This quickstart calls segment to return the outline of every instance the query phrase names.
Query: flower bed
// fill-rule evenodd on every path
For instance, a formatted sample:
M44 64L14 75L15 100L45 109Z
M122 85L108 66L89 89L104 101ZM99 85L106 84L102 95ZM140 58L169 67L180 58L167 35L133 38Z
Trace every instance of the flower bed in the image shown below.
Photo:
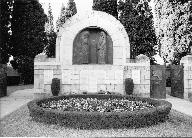
M120 112L131 111L140 110L148 108L152 108L156 107L152 105L142 101L131 101L125 98L119 99L112 99L110 98L106 99L88 98L70 98L68 99L63 99L50 101L44 102L41 103L40 106L41 107L49 109L56 109L64 111L76 111L95 112Z
M160 121L164 121L169 113L172 105L166 101L161 101L148 98L135 97L118 95L92 95L70 95L53 97L34 100L28 103L28 107L30 112L30 116L35 120L40 122L44 122L54 124L59 124L63 126L84 129L93 129L114 128L137 127L141 127L146 125L150 125L158 123Z

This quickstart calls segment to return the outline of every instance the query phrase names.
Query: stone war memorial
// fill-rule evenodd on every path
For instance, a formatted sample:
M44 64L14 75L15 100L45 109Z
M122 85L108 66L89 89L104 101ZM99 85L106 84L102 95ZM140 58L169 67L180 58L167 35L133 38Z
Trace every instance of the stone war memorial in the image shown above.
M101 11L91 11L82 15L78 13L66 21L66 23L60 28L56 42L56 58L48 58L44 55L37 55L34 64L34 88L39 93L51 93L51 84L53 78L59 78L61 81L61 94L78 93L87 92L92 94L101 91L117 92L115 93L125 94L125 78L132 78L134 83L134 89L133 93L145 97L150 97L150 63L149 58L144 55L139 55L134 63L130 62L130 45L128 36L122 24L113 16Z

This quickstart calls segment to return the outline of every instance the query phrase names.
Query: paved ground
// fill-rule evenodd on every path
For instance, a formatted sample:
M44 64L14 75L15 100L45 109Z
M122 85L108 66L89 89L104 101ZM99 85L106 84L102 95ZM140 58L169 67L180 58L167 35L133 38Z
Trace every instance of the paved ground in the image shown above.
M188 115L192 116L192 102L182 99L170 96L171 95L167 95L167 98L164 100L170 101L168 102L172 103L172 109L176 109L175 110Z
M0 98L0 118L2 118L7 115L16 110L23 105L28 103L30 101L37 97L34 93L36 92L31 88L32 89L26 89L22 90L20 87L20 90L16 89L16 91L11 93L8 96ZM172 108L182 113L192 116L192 102L187 101L182 99L177 98L167 95L167 97L168 98L164 99L172 103ZM26 86L26 88L33 87L31 86Z
M8 86L7 89L7 94L8 96L14 92L18 90L31 89L33 89L34 85L32 84L28 85L22 85Z
M33 89L25 89L23 90L18 90L12 93L8 96L0 98L0 118L1 118L18 109L18 108L32 100L34 98L34 94L32 93L34 93Z

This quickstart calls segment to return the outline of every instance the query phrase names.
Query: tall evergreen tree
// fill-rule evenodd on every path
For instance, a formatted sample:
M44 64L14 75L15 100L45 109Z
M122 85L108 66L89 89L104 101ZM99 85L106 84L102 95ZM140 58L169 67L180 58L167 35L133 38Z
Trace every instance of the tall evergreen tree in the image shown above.
M1 0L0 3L0 34L1 32L0 37L1 42L0 45L0 64L6 64L9 60L10 54L9 52L11 47L10 44L10 39L11 35L10 31L11 23L11 15L12 9L11 7L13 3L13 0Z
M57 21L56 24L56 29L58 33L60 27L65 23L66 19L66 10L64 4L62 4L60 15L60 16Z
M11 55L13 56L13 60L11 63L13 67L19 71L22 75L22 76L24 83L32 83L33 81L33 63L34 57L38 54L42 52L45 46L46 35L45 32L45 28L44 28L47 18L41 5L38 1L34 0L26 0L28 1L20 0L16 0L13 5L12 24L11 23L12 36L11 40L12 46Z
M66 14L66 18L70 18L71 17L77 13L76 5L74 1L75 0L69 0L68 4L67 2Z
M54 32L53 18L52 10L51 5L49 2L48 13L47 18L48 18L46 23L45 24L45 29L46 33Z
M116 18L118 18L117 4L117 0L93 0L93 7L92 5L93 10L102 11L112 15Z
M56 24L56 29L58 33L59 29L66 21L68 19L77 13L76 5L74 1L75 0L69 0L67 4L67 5L66 9L63 3L62 5L60 15L60 16L57 21Z
M147 0L134 0L136 1L129 0L125 0L125 2L121 0L120 0L118 5L118 9L120 13L120 15L119 19L124 26L128 34L130 42L131 56L131 58L135 58L136 56L140 54L144 54L151 58L155 53L154 47L156 44L156 38L155 31L153 26L153 22L152 17L153 19L152 13Z
M52 9L50 4L49 2L48 13L48 21L46 23L45 27L47 38L47 45L45 49L45 51L48 57L55 57L55 53L56 41L56 36L57 36L55 31L54 30L53 20Z

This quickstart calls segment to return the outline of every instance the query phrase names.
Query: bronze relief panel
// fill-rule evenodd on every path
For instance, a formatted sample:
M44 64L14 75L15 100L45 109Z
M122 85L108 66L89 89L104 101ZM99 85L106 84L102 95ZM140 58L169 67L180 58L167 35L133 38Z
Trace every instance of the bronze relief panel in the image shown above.
M98 28L87 28L80 32L76 37L73 44L73 64L112 64L113 58L113 49L112 40L108 34L102 30Z

